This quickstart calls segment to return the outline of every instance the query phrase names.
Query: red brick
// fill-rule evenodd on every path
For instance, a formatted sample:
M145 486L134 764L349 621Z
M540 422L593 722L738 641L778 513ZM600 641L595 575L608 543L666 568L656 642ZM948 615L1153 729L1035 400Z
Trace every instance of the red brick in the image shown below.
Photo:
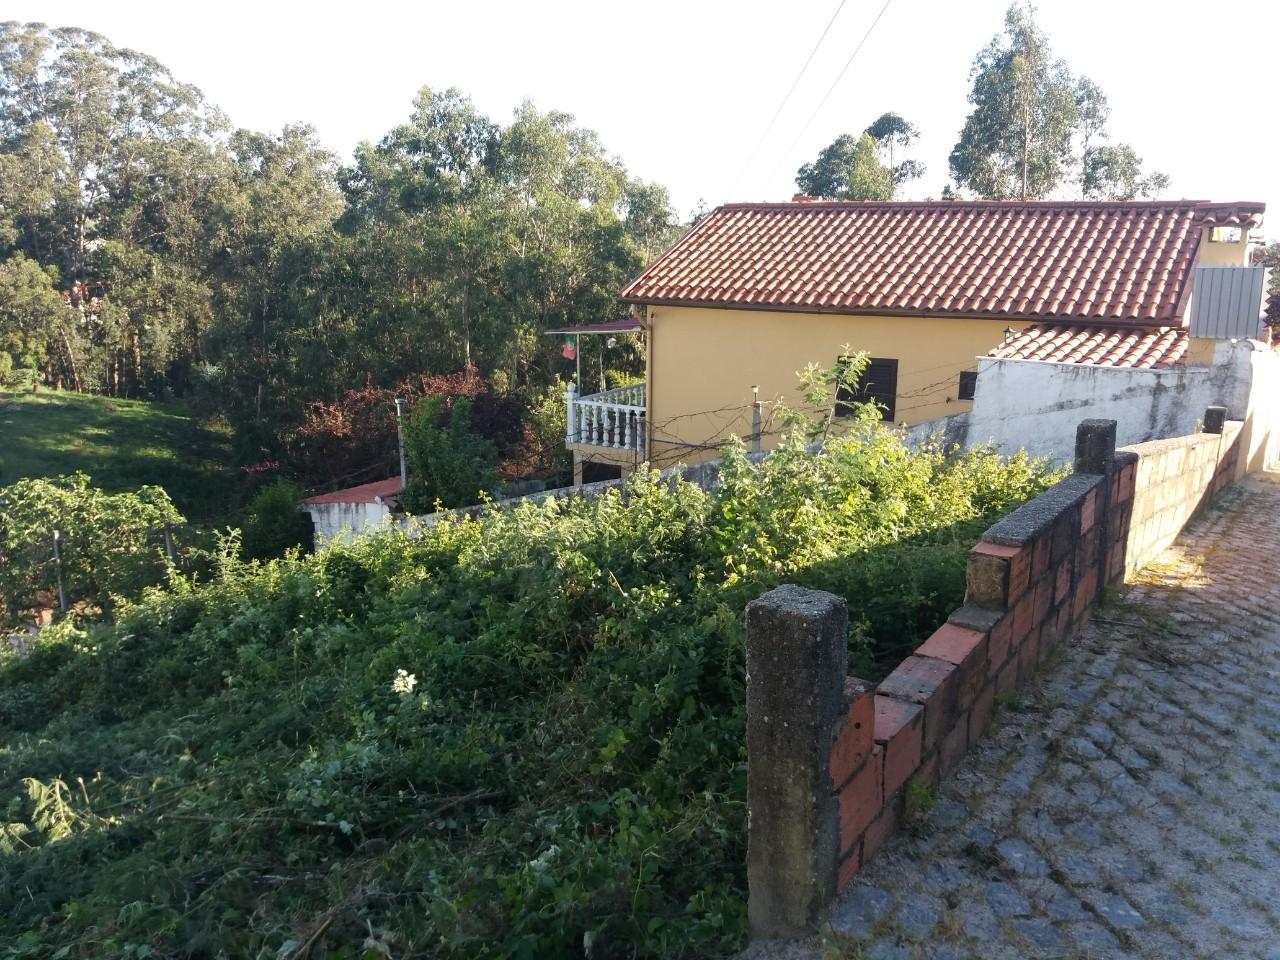
M953 664L935 658L911 655L881 682L878 693L924 706L924 750L930 750L949 726L955 711L960 679L960 670Z
M850 677L846 682L846 697L850 700L848 711L831 750L830 761L830 770L833 783L837 789L844 784L865 761L872 749L875 718L874 692Z
M1011 647L1015 649L1021 644L1022 640L1030 631L1034 623L1034 593L1027 593L1013 610L1011 633Z
M1035 593L1035 604L1033 614L1033 625L1038 626L1045 621L1053 604L1054 590L1054 582L1052 577L1046 577L1037 586ZM1061 562L1070 563L1070 559Z
M1118 479L1118 495L1115 500L1122 503L1130 499L1133 495L1135 483L1135 468L1133 464L1125 465L1120 471Z
M1098 497L1098 489L1096 488L1086 495L1082 505L1080 528L1081 535L1088 533L1094 527Z
M883 751L884 765L882 780L884 795L888 797L897 791L920 765L922 751L924 711L920 705L884 696L875 696L875 741Z
M985 660L987 653L987 634L950 623L945 623L940 627L916 650L916 654L946 661L957 666L963 666L975 660Z
M970 715L969 735L968 740L970 745L974 744L985 732L990 722L994 707L995 688L994 684L987 684L979 693L974 702Z
M1097 575L1095 571L1090 571L1083 579L1081 583L1077 588L1075 597L1072 606L1073 618L1080 618L1089 607L1095 596Z
M1048 571L1051 549L1052 537L1050 533L1045 533L1035 542L1031 576L1031 582L1038 581Z
M879 747L875 747L869 759L838 793L841 830L841 850L849 850L878 813L883 805L882 780L882 761Z
M1068 561L1063 561L1057 567L1054 597L1054 603L1059 604L1065 599L1070 591L1072 579L1072 566Z
M1079 536L1079 514L1078 509L1073 507L1061 514L1053 526L1052 546L1049 564L1053 564L1065 557L1071 555Z
M898 830L900 822L897 809L893 806L886 805L864 834L862 851L864 863L870 861L889 838Z
M943 740L939 752L939 768L943 777L948 776L956 767L966 752L969 744L969 713L966 712L958 716L955 724Z
M988 651L989 671L993 676L1007 659L1010 651L1010 644L1013 618L1011 614L1006 614L991 630L988 641Z
M1009 659L996 678L996 693L1001 696L1012 692L1017 688L1019 676L1019 658L1015 655Z
M1024 683L1034 675L1039 659L1040 637L1040 631L1037 627L1025 639L1019 648L1018 654L1020 679Z
M844 856L839 863L837 881L837 893L843 893L863 864L862 849L862 838L858 837L852 850L846 851Z

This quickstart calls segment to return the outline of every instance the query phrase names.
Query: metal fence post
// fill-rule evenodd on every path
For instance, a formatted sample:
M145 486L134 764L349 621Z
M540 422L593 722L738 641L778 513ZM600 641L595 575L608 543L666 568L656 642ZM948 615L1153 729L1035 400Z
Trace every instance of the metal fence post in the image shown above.
M753 385L752 422L752 452L757 453L761 452L762 410L762 405L759 399L759 385Z

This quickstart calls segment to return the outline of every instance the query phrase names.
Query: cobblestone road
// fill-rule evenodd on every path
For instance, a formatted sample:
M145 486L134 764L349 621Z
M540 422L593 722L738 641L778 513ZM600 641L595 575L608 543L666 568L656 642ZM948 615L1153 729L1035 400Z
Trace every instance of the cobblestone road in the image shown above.
M1022 958L1280 958L1280 528L1280 485L1252 479L1229 492L1137 581L1108 602L1080 638L1062 649L1036 686L1001 704L994 729L939 791L935 807L890 843L855 880L822 939L772 955L877 960L998 960Z

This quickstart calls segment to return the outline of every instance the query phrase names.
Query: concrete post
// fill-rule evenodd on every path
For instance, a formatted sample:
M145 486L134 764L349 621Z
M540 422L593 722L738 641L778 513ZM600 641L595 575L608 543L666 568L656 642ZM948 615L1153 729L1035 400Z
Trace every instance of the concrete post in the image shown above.
M749 841L748 851L749 925L754 936L769 938L802 936L814 932L836 894L840 837L839 812L830 769L833 730L847 709L844 688L848 666L846 601L829 593L784 584L749 604L746 611L748 791Z
M396 416L401 486L402 491L407 488L407 472L403 424L404 411L407 404L407 399L402 397L395 397L394 401Z
M1221 434L1223 433L1227 412L1227 408L1223 406L1210 406L1206 408L1204 416L1204 433Z
M1081 422L1077 429L1073 472L1077 474L1096 474L1105 475L1110 473L1116 449L1116 432L1117 424L1116 420L1088 419Z
M1088 600L1091 605L1108 581L1108 567L1113 526L1117 519L1112 515L1111 492L1111 479L1115 466L1117 421L1104 419L1087 419L1078 424L1073 469L1074 474L1100 475L1106 478L1084 506L1087 515L1089 529L1082 545L1076 576L1080 582L1088 575L1083 567L1086 563L1096 571L1096 577L1091 581L1097 586ZM1091 536L1093 547L1089 551L1088 540Z

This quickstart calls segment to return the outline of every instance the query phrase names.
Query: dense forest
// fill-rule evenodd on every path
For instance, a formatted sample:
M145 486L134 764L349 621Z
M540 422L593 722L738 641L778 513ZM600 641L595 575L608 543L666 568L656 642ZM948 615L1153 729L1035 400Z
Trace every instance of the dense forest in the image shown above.
M199 417L219 420L230 431L246 494L259 480L283 473L314 489L385 478L396 465L393 397L436 398L440 428L465 398L467 429L492 446L492 473L501 478L565 475L559 378L572 369L547 329L625 316L616 292L682 229L665 188L633 178L592 131L576 126L571 116L523 103L506 125L482 115L459 90L420 90L405 122L342 162L303 124L273 134L241 129L156 60L82 29L0 23L0 380L131 398L180 399ZM972 108L951 155L949 196L1040 197L1064 193L1109 200L1149 194L1168 184L1163 174L1146 174L1132 148L1108 142L1109 107L1101 89L1054 57L1029 8L1014 5L997 37L976 56L970 78ZM799 190L832 199L890 199L925 170L909 153L919 131L896 113L885 113L859 134L842 134L797 172ZM639 343L624 335L611 346L585 337L582 361L598 380L633 378L643 370Z
M347 165L319 145L313 129L300 125L272 134L240 129L157 61L83 30L5 23L0 35L0 379L22 369L46 385L125 397L186 397L197 410L217 411L234 429L243 463L292 457L295 469L316 463L304 448L352 435L345 401L349 391L387 390L422 375L468 374L468 394L535 395L569 367L543 328L618 317L618 288L673 237L677 224L665 189L633 179L591 131L575 126L572 117L522 104L506 126L483 116L459 91L421 89L404 124L358 149ZM605 365L634 365L635 355L624 342Z

